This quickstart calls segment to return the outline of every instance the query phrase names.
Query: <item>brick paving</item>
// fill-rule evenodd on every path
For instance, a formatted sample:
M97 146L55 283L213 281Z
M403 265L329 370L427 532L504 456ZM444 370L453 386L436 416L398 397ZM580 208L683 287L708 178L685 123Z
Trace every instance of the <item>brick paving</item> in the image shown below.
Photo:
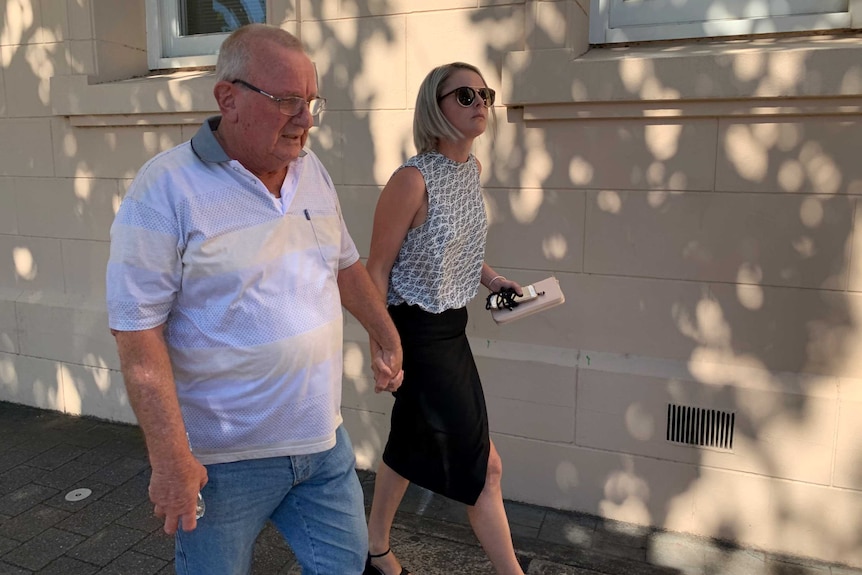
M0 575L164 575L173 573L173 538L164 534L147 498L149 470L144 441L138 427L66 415L0 401ZM656 530L586 515L509 502L507 508L518 558L529 575L862 575L862 570L738 548L707 539ZM419 575L439 575L455 573L494 574L470 528L464 507L412 486L398 511L391 541L403 564ZM275 529L268 525L259 536L255 549L253 575L300 575L300 570L290 550ZM373 474L359 471L368 504L373 487ZM68 501L66 495L77 488L89 488L93 493L82 500Z

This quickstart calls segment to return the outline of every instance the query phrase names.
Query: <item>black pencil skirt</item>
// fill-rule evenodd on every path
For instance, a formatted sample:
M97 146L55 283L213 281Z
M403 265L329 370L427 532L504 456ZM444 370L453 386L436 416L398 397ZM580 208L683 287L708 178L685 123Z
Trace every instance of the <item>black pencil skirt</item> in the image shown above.
M402 338L404 380L395 397L391 420L391 429L383 457L384 462L397 473L415 484L469 505L474 505L484 486L490 447L487 412L480 379L466 335L467 313L465 308L445 311L439 314L428 313L417 306L404 304L390 307L389 312Z

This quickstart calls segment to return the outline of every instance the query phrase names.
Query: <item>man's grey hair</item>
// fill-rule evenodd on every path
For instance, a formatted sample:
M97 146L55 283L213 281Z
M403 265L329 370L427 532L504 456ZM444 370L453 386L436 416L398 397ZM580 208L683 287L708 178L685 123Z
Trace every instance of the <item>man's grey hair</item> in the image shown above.
M415 107L413 127L413 139L418 153L423 153L436 149L439 139L457 140L464 135L448 121L440 109L439 100L442 91L442 87L446 80L459 70L467 70L477 73L482 80L483 84L487 87L487 83L482 74L475 66L461 62L454 62L432 69L420 85ZM493 107L490 112L493 116Z
M226 81L230 82L237 79L245 79L254 55L254 48L264 42L271 42L288 49L293 49L304 52L300 40L292 34L278 27L265 24L254 23L243 26L232 32L222 44L218 56L216 67L216 81Z

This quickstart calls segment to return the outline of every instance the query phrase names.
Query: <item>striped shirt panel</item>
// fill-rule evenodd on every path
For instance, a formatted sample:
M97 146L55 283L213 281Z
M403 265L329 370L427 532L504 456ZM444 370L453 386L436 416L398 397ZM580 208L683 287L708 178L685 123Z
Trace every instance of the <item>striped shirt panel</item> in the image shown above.
M200 156L199 134L191 141L155 157L142 168L122 204L112 229L112 243L107 275L109 321L113 330L143 330L166 323L165 335L171 357L179 400L195 454L204 463L315 452L333 446L335 429L340 423L342 313L336 280L338 272L358 261L358 253L346 230L332 183L316 156L308 153L290 165L295 177L284 180L296 189L286 213L254 176L235 161L206 161L206 149Z

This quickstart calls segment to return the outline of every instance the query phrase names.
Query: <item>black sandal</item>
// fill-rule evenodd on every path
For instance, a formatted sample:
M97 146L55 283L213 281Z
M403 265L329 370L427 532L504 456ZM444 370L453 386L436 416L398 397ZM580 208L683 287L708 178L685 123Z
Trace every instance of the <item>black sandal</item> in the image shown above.
M379 558L385 556L391 552L391 547L384 552L379 554L373 554L369 553L367 558L365 567L363 575L385 575L385 573L371 563L371 558ZM400 575L410 575L409 571L402 567Z

